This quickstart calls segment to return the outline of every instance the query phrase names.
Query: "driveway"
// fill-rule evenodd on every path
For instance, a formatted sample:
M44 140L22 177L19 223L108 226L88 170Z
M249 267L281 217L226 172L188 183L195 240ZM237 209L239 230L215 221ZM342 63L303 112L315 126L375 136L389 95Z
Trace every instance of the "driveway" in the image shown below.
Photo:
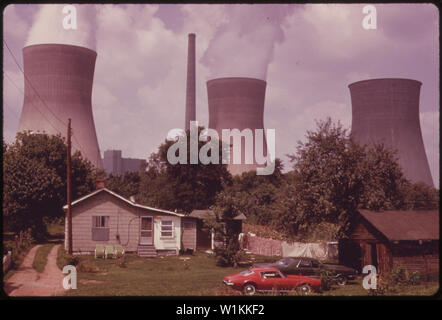
M36 252L41 245L34 246L25 257L23 262L15 273L4 284L4 291L10 296L54 296L63 294L64 290L62 286L62 281L64 276L56 264L57 252L61 244L58 244L53 247L49 253L47 263L43 272L39 274L32 266Z

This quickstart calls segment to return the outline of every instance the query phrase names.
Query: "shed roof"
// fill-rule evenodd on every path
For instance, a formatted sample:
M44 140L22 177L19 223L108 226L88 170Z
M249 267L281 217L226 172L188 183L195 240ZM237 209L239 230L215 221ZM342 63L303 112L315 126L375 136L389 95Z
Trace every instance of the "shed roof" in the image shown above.
M189 216L192 217L200 219L202 219L210 217L215 217L215 212L212 210L193 210L190 214ZM242 213L239 213L235 218L234 216L233 220L246 220L246 216Z
M400 240L439 240L439 213L437 210L425 211L391 211L377 212L366 210L359 210L360 214L373 226L385 236L389 241Z
M179 213L161 209L159 209L143 205L135 203L112 191L106 188L100 188L102 189L95 190L95 191L72 202L71 205L73 207L77 204L99 194L100 193L104 192L109 194L129 204L129 205L143 209L174 215L180 217L186 217L186 215ZM63 206L63 210L67 210L67 205Z

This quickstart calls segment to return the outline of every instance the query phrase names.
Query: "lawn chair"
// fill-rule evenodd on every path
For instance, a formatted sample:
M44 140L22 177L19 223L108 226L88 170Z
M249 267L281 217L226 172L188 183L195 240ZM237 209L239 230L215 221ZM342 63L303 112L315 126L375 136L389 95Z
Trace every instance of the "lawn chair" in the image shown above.
M115 256L117 258L122 256L126 253L125 252L124 248L120 245L115 245L114 257Z
M110 256L114 257L114 247L111 245L106 245L105 248L105 259L108 259L109 255Z
M99 258L98 257L104 258L105 256L105 249L104 245L100 244L97 244L95 250L95 258Z

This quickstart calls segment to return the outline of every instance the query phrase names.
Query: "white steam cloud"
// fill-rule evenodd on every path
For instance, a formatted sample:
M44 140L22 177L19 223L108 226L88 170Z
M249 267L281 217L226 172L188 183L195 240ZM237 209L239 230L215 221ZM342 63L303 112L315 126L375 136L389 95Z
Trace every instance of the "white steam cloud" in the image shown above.
M69 13L63 13L63 8L67 5L57 5L51 4L49 5L42 5L36 16L35 20L29 33L26 45L54 43L61 44L68 44L86 47L95 50L96 44L95 34L96 22L96 10L95 5L83 5L75 4L77 29L65 29L62 22Z
M240 4L236 5L226 5L224 15L224 23L220 26L201 60L204 65L210 69L209 79L224 77L251 77L265 80L269 63L272 61L274 48L276 43L284 40L284 33L282 28L284 23L285 17L289 15L292 9L290 5L263 5L253 4L251 5Z

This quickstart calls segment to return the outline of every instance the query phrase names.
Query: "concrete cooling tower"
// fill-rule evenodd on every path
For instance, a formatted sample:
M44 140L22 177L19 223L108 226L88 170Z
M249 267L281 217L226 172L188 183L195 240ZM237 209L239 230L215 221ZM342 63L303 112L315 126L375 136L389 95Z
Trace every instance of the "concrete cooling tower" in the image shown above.
M209 114L209 128L217 130L220 139L222 136L222 129L237 129L241 131L248 128L255 132L254 129L264 129L263 120L266 82L262 80L251 78L231 77L233 78L221 78L210 80L207 83ZM227 168L232 175L240 174L247 171L254 170L259 166L254 159L252 164L245 164L245 147L243 138L241 146L241 164L233 164L232 149L231 150L230 163ZM264 157L268 152L264 135L263 141ZM254 138L253 143L253 153L254 151L256 142Z
M95 64L97 53L87 48L78 46L59 44L41 44L27 46L23 50L25 81L24 103L19 123L18 132L28 130L50 134L61 133L62 137L66 137L68 119L71 118L73 135L72 144L73 148L80 151L84 157L90 160L92 164L98 168L103 168L102 164L92 112L91 98Z
M356 82L349 85L352 107L352 129L351 133L355 140L361 144L382 143L397 150L398 161L402 168L406 178L413 182L423 182L430 186L434 186L423 143L419 119L419 99L421 82L408 79L374 79Z

